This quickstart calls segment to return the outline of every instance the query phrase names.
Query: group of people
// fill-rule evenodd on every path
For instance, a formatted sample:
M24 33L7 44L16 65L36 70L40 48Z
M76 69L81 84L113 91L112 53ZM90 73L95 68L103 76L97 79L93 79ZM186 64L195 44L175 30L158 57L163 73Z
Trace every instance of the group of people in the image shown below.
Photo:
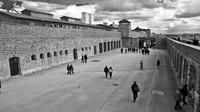
M148 48L143 48L141 49L142 55L149 55L150 51Z
M67 68L67 74L72 75L70 74L74 74L74 68L72 64L70 66L68 63Z
M121 52L122 54L125 50L125 53L131 52L136 53L140 53L140 51L143 55L147 55L145 54L149 55L150 54L150 50L146 47L144 48L124 48L126 49L121 48Z
M183 87L184 88L178 89L176 90L175 99L176 100L175 107L174 106L175 110L181 110L182 109L181 104L181 103L186 104L187 104L186 99L186 98L189 94L188 87L186 83Z
M87 63L88 56L85 54L86 55L82 55L81 62L82 63Z
M113 70L111 66L108 68L106 65L104 69L105 76L107 79L109 73L110 79L112 78L112 74Z

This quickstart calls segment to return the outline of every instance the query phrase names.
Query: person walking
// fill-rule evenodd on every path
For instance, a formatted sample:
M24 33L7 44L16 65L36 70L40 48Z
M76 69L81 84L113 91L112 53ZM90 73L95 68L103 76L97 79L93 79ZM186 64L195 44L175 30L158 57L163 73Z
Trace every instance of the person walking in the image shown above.
M123 52L123 48L121 48L121 55Z
M74 74L74 69L72 63L70 66L70 74Z
M88 58L86 54L84 56L85 63L87 63L87 58Z
M189 92L188 91L187 87L188 87L186 83L181 90L180 91L180 92L183 97L183 104L187 104L186 101L186 97L187 97Z
M159 69L160 64L160 60L158 58L157 62L157 66Z
M133 102L135 102L137 98L138 94L139 90L140 91L139 87L136 82L135 80L134 82L131 87L131 88L133 95Z
M70 74L70 67L68 63L67 68L67 74Z
M112 74L113 70L111 66L110 66L109 70L110 80L112 78Z
M81 63L84 63L84 56L82 54Z
M107 66L105 66L104 71L106 77L106 79L109 71L109 70Z
M143 70L143 61L141 59L140 64L140 70Z
M176 101L175 106L175 110L181 110L182 108L180 104L182 100L182 96L180 92L180 89L178 89L176 90L175 99Z
M1 86L1 82L2 84L1 80L2 80L0 77L0 93L2 93Z

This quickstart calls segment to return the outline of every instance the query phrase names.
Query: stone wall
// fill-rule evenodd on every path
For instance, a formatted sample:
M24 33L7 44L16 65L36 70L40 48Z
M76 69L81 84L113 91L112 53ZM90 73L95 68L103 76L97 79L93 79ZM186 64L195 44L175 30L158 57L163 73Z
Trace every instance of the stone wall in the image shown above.
M44 27L14 24L0 23L0 75L6 78L11 77L10 59L14 57L19 57L19 68L20 70L18 74L23 75L37 71L39 71L50 67L55 66L69 62L74 60L74 55L73 50L76 49L78 58L79 60L83 54L87 54L89 56L94 56L94 46L96 46L96 51L98 55L99 51L99 43L109 42L117 43L115 44L121 44L121 40L120 33L116 31L105 31L101 29L91 29L93 28L85 29L70 29L62 28ZM47 57L47 53L51 53L51 57ZM120 47L120 45L118 45L114 48L116 49Z
M143 31L131 31L130 33L130 37L134 38L143 37L147 37L147 33Z
M130 37L122 37L122 46L125 48L138 48L139 46L139 38L142 37L147 37L147 36L146 32L141 31L137 32L139 31L131 31L130 33Z
M155 44L156 49L161 49L166 50L167 48L167 38L163 38L157 37L156 40L156 46Z
M189 94L189 104L192 105L193 109L193 112L199 112L200 110L200 88L200 47L198 46L191 45L187 44L171 39L168 38L167 41L167 45L170 56L171 59L174 67L177 73L177 77L178 81L180 84L180 86L184 86L182 85L186 84L188 85L188 88L191 94L191 97Z
M122 38L122 46L125 48L138 48L139 46L139 39L138 41L139 38L123 37Z

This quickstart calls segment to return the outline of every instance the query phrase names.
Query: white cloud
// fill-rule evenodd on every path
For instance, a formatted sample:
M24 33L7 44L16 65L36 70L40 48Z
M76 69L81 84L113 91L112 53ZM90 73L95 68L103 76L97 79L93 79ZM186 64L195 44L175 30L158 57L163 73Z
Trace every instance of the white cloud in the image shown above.
M177 7L175 16L179 18L188 18L200 16L200 0L179 0L181 1L177 2Z
M69 16L79 18L81 18L81 12L89 12L95 14L95 20L99 20L95 23L101 23L104 21L111 23L112 21L117 22L124 18L128 19L132 22L132 29L138 26L144 28L149 28L153 30L153 32L163 32L161 33L168 32L184 32L200 31L200 17L200 0L164 0L164 3L157 3L157 0L76 0L76 2L74 0L22 0L25 1L23 5L26 8L32 9L38 11L46 12L54 14L56 19L62 16ZM95 5L82 6L78 7L74 5L68 5L76 3L96 3ZM31 3L30 1L35 1Z
M64 9L52 11L53 15L54 13L55 18L59 18L61 16L68 16L77 18L81 18L82 16L82 12L86 12L94 14L95 10L95 5L84 6L80 6L78 7L74 5L70 5L72 6L69 6Z

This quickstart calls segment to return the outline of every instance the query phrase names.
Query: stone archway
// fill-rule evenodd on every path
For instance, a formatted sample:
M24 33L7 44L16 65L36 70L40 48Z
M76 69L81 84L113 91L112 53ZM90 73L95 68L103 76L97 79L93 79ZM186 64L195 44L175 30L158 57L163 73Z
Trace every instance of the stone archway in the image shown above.
M174 66L176 69L177 58L177 54L175 50L174 51Z
M179 63L178 67L179 67L178 73L179 77L181 80L180 80L182 84L182 73L183 61L183 56L180 56Z
M196 85L197 71L194 65L190 65L189 74L188 87L189 90L197 88L196 87L196 86L195 83Z
M179 70L179 67L180 57L179 53L177 53L177 57L176 66L176 72L180 71Z
M183 71L183 77L182 82L183 84L187 84L187 80L188 70L188 62L185 58L184 60Z

